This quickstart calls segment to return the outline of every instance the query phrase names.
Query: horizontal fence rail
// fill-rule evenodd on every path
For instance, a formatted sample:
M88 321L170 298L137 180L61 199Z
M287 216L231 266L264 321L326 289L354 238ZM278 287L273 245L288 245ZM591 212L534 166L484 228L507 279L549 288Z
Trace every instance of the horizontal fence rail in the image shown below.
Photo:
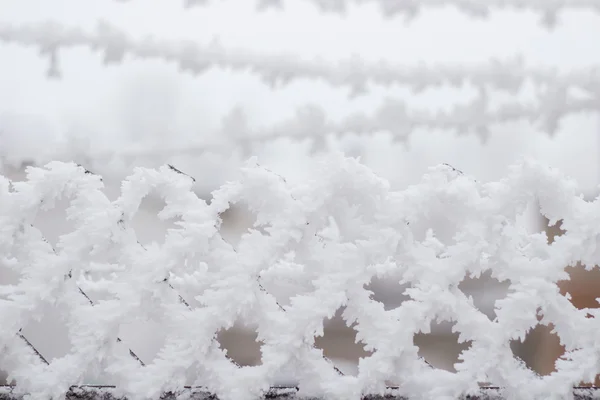
M78 386L70 388L66 395L66 400L126 400L126 398L119 394L114 386ZM194 388L186 387L178 392L167 392L160 396L160 400L177 400L181 399L194 400L217 400L219 397L201 388ZM298 388L292 387L271 387L261 398L267 400L318 400L313 397L302 396L298 394ZM503 400L507 398L498 387L485 387L480 390L479 394L467 396L460 396L465 400ZM600 396L600 388L594 387L578 387L573 389L572 394L574 400L594 400ZM410 400L406 397L399 395L397 388L388 388L383 395L368 395L362 396L362 400ZM23 400L23 395L14 395L12 386L0 386L0 400Z
M80 386L70 388L66 395L66 400L125 400L126 398L118 394L115 387L109 386ZM182 390L177 392L169 392L159 396L163 400L178 400L182 398L189 400L217 400L218 396L200 388L191 388L187 387ZM294 387L271 387L262 397L262 399L279 400L318 400L312 397L298 395L298 389ZM481 389L479 394L460 397L466 400L502 400L507 399L499 388L493 387L486 387ZM592 400L597 399L600 395L600 388L596 387L578 387L573 389L572 394L574 400ZM410 400L406 397L399 395L397 388L388 388L384 394L378 395L368 395L362 396L362 400ZM9 386L0 386L0 400L22 400L24 396L13 394L13 388Z

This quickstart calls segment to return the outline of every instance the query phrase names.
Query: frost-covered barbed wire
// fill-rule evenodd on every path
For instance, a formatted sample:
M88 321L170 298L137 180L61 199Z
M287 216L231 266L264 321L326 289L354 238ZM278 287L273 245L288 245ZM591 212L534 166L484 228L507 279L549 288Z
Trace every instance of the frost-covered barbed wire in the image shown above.
M557 282L569 278L564 268L579 261L590 268L600 263L598 198L590 203L580 196L576 185L558 172L529 161L512 168L506 179L482 184L446 165L432 168L420 183L402 191L391 191L388 183L354 160L330 155L315 169L307 183L292 185L251 159L238 180L223 185L208 203L192 193L193 179L167 166L157 170L137 168L123 183L120 197L112 202L104 194L101 178L73 164L51 163L44 168L28 168L26 182L13 182L0 178L0 252L3 264L22 274L18 284L0 286L0 346L12 352L0 352L0 360L17 383L14 393L28 393L35 399L59 398L73 385L81 384L85 371L99 369L111 375L118 392L133 399L156 398L165 392L182 390L186 377L223 399L251 399L267 391L276 373L286 368L298 382L300 394L355 400L365 393L384 393L387 381L399 384L397 394L417 398L452 398L479 391L478 382L496 383L508 399L566 398L580 381L591 382L600 371L599 309L578 309L558 291ZM40 313L45 302L61 305L73 345L70 354L41 365L17 336L20 327ZM360 360L358 376L340 376L313 346L315 337L323 334L323 321L342 307L346 324L354 324L358 338L373 355ZM566 352L551 375L539 377L513 356L509 341L522 338L537 324L553 324ZM418 357L413 335L430 329L432 321L452 321L461 341L472 343L461 355L455 373L434 369ZM144 366L114 351L118 329L127 319L154 318L166 331L166 340L155 361ZM217 331L231 327L236 320L254 326L262 345L262 365L240 368L230 361L214 340ZM167 203L158 218L177 219L176 228L167 230L164 243L140 247L131 223L144 197L153 192ZM508 296L496 302L496 318L490 321L457 286L466 277L476 277L486 272L510 285ZM61 236L54 252L42 235L31 223L40 209L50 209L61 195L71 199L67 213L74 230ZM256 216L255 228L244 235L235 249L220 236L221 214L236 202L244 202ZM519 218L535 200L551 224L560 219L565 233L549 245L545 233L530 233L518 224ZM411 285L405 292L411 299L388 311L365 288L374 277ZM182 307L178 296L165 282L196 297L200 307ZM92 307L81 297L78 288L106 296ZM286 285L287 296L269 294L276 285ZM434 227L422 232L422 225Z
M417 128L450 130L462 134L475 132L484 138L495 124L522 121L532 122L549 134L555 133L562 118L567 115L582 112L596 112L600 107L600 67L591 67L572 72L560 73L554 69L527 66L519 57L506 61L494 61L474 67L456 66L394 66L383 62L370 64L358 57L341 61L337 64L317 60L307 61L291 55L268 56L257 53L229 49L215 42L206 46L188 42L172 42L149 37L137 41L120 29L106 22L100 23L96 31L90 33L78 28L68 28L56 23L49 22L27 25L0 24L0 40L17 44L39 46L41 54L49 57L51 74L58 75L58 51L74 46L84 46L103 53L106 62L121 62L127 56L163 59L178 64L181 69L200 74L211 68L250 69L273 88L300 79L323 80L334 86L348 87L355 94L366 92L371 84L405 86L416 92L441 86L470 87L477 90L478 96L467 104L458 104L446 111L419 110L410 107L408 101L388 97L373 113L355 112L338 121L331 121L322 107L315 105L298 109L296 115L271 127L250 128L242 123L230 128L230 119L225 118L221 131L204 138L203 142L167 149L161 147L161 151L186 153L220 149L231 144L229 140L214 140L214 137L234 138L236 144L246 148L258 143L284 137L300 140L312 139L316 148L321 148L326 134L341 135L349 133L367 134L375 132L390 132L396 140L403 141ZM535 91L534 100L527 103L516 101L494 107L490 107L489 100L499 90L515 95L526 85L532 85ZM121 149L122 156L155 154L155 149ZM102 158L116 154L96 154Z
M327 12L345 13L351 5L376 4L384 16L392 17L398 15L404 16L408 19L412 19L426 9L453 7L473 18L488 18L494 9L514 9L520 11L532 11L541 15L544 26L552 28L556 25L557 17L560 13L566 10L588 10L598 13L600 12L600 1L595 0L488 0L484 2L476 0L304 0L316 5L320 11ZM284 0L257 0L257 6L258 10L274 8L284 8L285 4ZM184 0L183 4L187 8L208 5L215 2L208 0ZM117 0L121 2L126 2L132 0Z
M519 11L533 11L541 15L543 25L550 29L556 26L558 14L566 10L573 9L591 10L597 13L600 12L600 2L596 0L576 0L572 1L554 0L493 0L484 2L475 0L355 0L308 0L324 12L344 13L352 5L367 4L371 3L377 5L384 16L390 17L401 15L408 19L412 19L425 9L453 7L473 18L488 18L493 9L515 9ZM259 8L281 7L286 3L281 0L260 0ZM188 3L199 3L194 0L188 0Z
M350 88L352 93L359 94L367 91L370 83L385 86L402 85L416 92L446 85L457 87L469 84L477 88L503 90L514 94L527 82L546 87L550 90L566 87L580 89L586 92L597 90L600 85L600 67L591 67L563 74L554 69L526 66L521 56L508 60L494 60L478 66L419 65L412 67L390 64L383 60L377 63L370 63L357 56L334 63L318 59L306 60L291 54L269 55L242 49L230 49L214 40L209 45L202 45L189 41L171 41L149 36L139 39L135 39L119 28L105 21L99 22L95 31L89 32L78 27L67 27L55 22L49 21L31 24L15 24L0 21L0 41L39 48L40 54L49 58L49 75L59 76L58 54L61 49L82 46L103 54L105 63L120 63L127 56L143 59L159 59L175 63L182 71L200 75L213 67L242 71L250 70L268 85L275 88L298 79L322 80L334 86Z
M249 125L242 109L235 109L224 117L220 128L196 141L190 141L184 145L173 145L149 146L142 144L131 147L124 145L112 150L90 149L88 156L101 163L107 159L162 158L173 156L192 156L207 152L219 154L230 153L232 148L239 148L243 156L250 156L260 146L278 139L286 138L298 142L310 141L312 154L329 149L326 142L333 137L343 138L347 134L367 135L375 133L389 133L395 142L406 142L415 131L445 130L458 135L476 135L485 142L495 127L502 124L523 122L531 124L551 136L558 131L562 119L570 115L585 113L597 113L600 108L600 91L588 98L578 98L568 94L566 90L539 96L539 104L514 102L497 107L489 107L488 97L484 94L463 105L457 105L447 111L416 110L409 108L409 102L399 99L387 99L372 113L354 112L337 121L328 118L326 110L315 104L299 108L294 116L271 126L254 128Z

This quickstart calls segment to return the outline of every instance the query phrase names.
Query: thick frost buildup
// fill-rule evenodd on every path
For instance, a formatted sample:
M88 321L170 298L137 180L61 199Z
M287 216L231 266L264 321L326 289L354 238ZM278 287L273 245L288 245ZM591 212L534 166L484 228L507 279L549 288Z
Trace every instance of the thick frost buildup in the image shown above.
M539 399L567 395L579 381L591 381L600 371L599 323L594 309L577 310L558 290L556 282L568 278L565 267L580 261L590 266L599 264L599 201L584 202L575 184L551 169L529 161L514 167L504 180L482 184L444 164L431 169L421 182L400 192L391 190L387 182L353 159L334 157L322 162L306 184L292 185L251 159L238 180L222 186L207 203L192 192L193 179L168 165L157 170L137 169L123 182L120 197L112 202L105 196L101 178L74 164L52 163L43 168L29 168L25 182L12 182L0 177L0 261L21 275L17 284L0 286L0 363L17 382L17 390L35 399L61 398L71 385L82 384L87 372L99 370L110 376L118 391L134 399L156 398L165 391L181 389L188 378L223 399L252 399L266 392L281 370L292 371L302 394L358 400L363 393L384 393L386 380L399 383L398 393L413 398L449 398L477 392L479 381L497 384L510 398ZM346 324L356 324L357 338L374 354L360 361L358 376L343 376L314 345L315 337L323 334L323 322L343 306ZM509 342L521 338L538 323L538 315L543 315L542 324L552 323L567 351L553 374L539 378L512 355ZM44 304L61 306L73 346L69 354L46 364L17 332L29 321L39 316ZM471 346L461 354L456 374L433 368L419 357L412 336L428 329L434 321L452 321L461 341L471 341ZM159 322L166 332L166 340L156 359L148 365L119 350L117 333L124 322L148 316ZM261 366L239 368L220 348L215 335L238 320L257 327L258 339L263 342ZM168 230L163 244L140 245L131 223L144 197L152 193L163 198L166 204L158 218L179 218L176 228ZM496 302L496 320L490 321L457 286L466 277L487 273L510 284L509 296ZM67 217L76 226L52 247L32 223L39 210L50 209L61 196L70 199ZM256 224L234 249L221 235L221 214L235 203L245 203L256 216ZM566 233L549 245L544 233L529 233L517 222L531 201L539 202L543 214L552 221L561 220ZM365 288L375 277L409 285L408 300L387 311ZM190 306L176 292L193 293L199 306ZM91 304L81 292L103 293L102 299Z

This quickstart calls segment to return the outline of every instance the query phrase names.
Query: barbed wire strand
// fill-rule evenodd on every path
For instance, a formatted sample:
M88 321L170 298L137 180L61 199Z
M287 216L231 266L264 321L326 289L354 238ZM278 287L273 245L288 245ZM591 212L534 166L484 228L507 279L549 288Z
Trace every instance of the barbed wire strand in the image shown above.
M119 28L105 21L100 21L93 33L77 27L66 27L57 22L47 21L30 24L16 24L0 22L0 41L22 45L38 47L41 55L49 58L48 75L59 76L58 55L59 50L71 47L84 47L102 53L105 64L121 63L126 56L142 59L158 59L174 63L184 72L201 75L211 68L222 68L237 71L250 71L271 87L276 88L298 79L322 80L335 87L348 87L354 95L368 92L369 83L385 86L402 85L416 92L446 85L459 88L469 83L477 88L487 88L516 93L524 83L531 82L537 86L547 86L549 91L567 86L581 89L586 91L597 87L600 80L600 68L596 66L561 74L556 68L526 67L520 55L504 61L494 60L478 65L418 65L411 67L390 64L385 61L374 63L366 62L359 56L333 63L317 59L310 61L291 54L268 55L242 49L229 49L214 39L209 45L200 45L191 41L181 41L164 40L149 36L136 40Z
M587 10L600 14L600 1L596 0L488 0L484 2L475 0L304 0L316 6L322 12L343 14L347 12L351 6L357 5L372 4L379 8L382 14L386 17L392 18L399 15L404 17L409 21L427 9L436 9L448 7L452 7L472 18L482 19L489 18L493 11L507 9L519 11L532 11L540 15L542 25L548 29L552 29L556 27L558 20L558 15L562 12L570 10ZM277 9L284 10L286 2L282 0L256 0L258 10ZM216 1L204 0L183 0L183 6L188 9L198 6L208 6ZM134 0L116 0L121 3L126 3Z

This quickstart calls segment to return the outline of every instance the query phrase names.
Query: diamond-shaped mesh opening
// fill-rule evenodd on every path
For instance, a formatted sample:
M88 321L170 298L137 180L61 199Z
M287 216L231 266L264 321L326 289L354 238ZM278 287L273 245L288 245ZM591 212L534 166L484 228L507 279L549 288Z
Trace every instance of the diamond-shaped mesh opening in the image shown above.
M461 291L467 296L472 297L474 306L491 320L496 319L495 305L497 300L501 299L506 297L510 285L509 281L501 282L492 276L490 271L486 271L478 277L466 277L458 286Z
M56 249L58 243L61 235L73 232L75 228L74 222L71 220L67 220L67 215L66 211L70 204L71 199L64 197L56 199L52 207L46 210L41 207L38 211L32 225L39 230L45 239L52 247Z
M217 339L222 349L226 351L228 358L242 367L247 366L255 366L261 364L261 347L263 342L258 340L258 335L255 329L237 322L230 328L220 330L217 334Z
M182 220L178 217L164 220L157 215L163 210L166 205L165 201L159 197L153 194L149 194L143 198L138 209L132 219L130 225L135 232L137 239L143 246L152 243L163 244L168 230L177 228L176 223Z
M564 270L569 274L570 279L557 282L561 294L567 297L576 308L582 310L586 310L586 317L591 318L597 318L600 313L600 303L598 300L600 297L600 269L596 266L592 269L588 270L580 262L573 266L568 267ZM600 386L600 375L597 375L594 382L582 382L579 386L587 386L591 385Z
M523 361L528 368L540 375L548 375L556 370L555 365L556 360L564 354L565 348L560 343L560 339L558 335L552 331L554 327L551 323L547 325L539 324L527 332L523 341L517 340L511 340L510 345L514 355Z
M455 364L463 362L459 358L460 354L471 346L471 342L459 343L459 332L452 332L453 323L444 321L439 323L431 323L431 332L427 333L420 332L414 335L414 343L419 349L418 354L428 362L433 367L451 372L456 372Z
M219 215L222 221L220 229L220 233L224 240L236 248L242 239L242 235L249 233L252 228L266 234L266 232L261 226L255 226L256 220L256 215L250 210L246 204L242 202L237 203L233 204L226 210Z
M569 275L569 279L557 282L561 293L561 294L567 296L574 306L579 309L596 309L600 308L600 304L597 299L600 298L600 268L596 267L588 271L580 262L574 266L570 266L564 269Z
M546 217L542 217L542 223L546 232L549 244L553 243L557 237L562 236L566 231L562 229L562 221L559 221L553 225L549 225L549 221Z
M390 310L398 307L405 301L410 299L410 296L404 294L405 290L411 286L410 284L401 284L389 279L374 277L368 285L365 285L365 289L373 292L370 296L372 300L377 301L383 304L385 310Z
M600 302L596 299L600 298L600 269L597 265L592 268L588 268L580 263L570 266L566 266L565 271L569 274L569 279L557 282L561 294L567 297L576 308L581 310L586 309L590 311L585 315L589 318L594 318L600 310ZM562 220L551 226L550 227L548 219L542 218L548 238L548 243L551 244L555 241L557 237L564 235L567 231L562 229ZM557 337L553 340L548 340L541 342L548 350L542 349L542 351L548 351L553 354L559 353L561 348ZM597 375L594 382L581 382L579 386L600 386L600 375Z
M365 350L362 342L356 342L357 331L352 326L347 326L342 316L344 308L339 308L332 318L325 320L324 327L323 336L315 338L315 347L323 350L323 355L333 363L340 371L346 375L357 375L358 371L358 363L361 358L368 357L373 353Z
M21 332L34 347L42 354L44 358L50 362L55 359L65 355L71 350L71 343L68 337L68 330L64 320L64 311L61 306L55 306L45 303L39 314L40 319L32 319L22 328Z

